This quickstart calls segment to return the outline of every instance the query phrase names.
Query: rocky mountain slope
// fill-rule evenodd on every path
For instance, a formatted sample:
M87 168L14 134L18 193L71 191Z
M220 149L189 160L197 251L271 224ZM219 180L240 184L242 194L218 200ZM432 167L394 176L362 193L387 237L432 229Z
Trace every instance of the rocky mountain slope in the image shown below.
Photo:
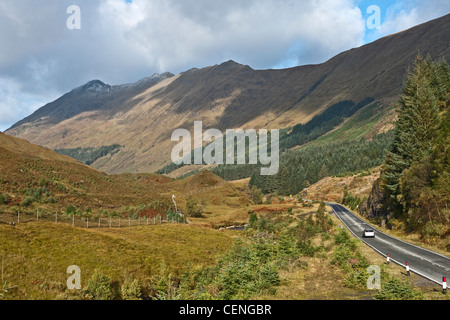
M307 122L331 106L343 101L350 100L357 103L369 97L384 107L379 110L382 115L396 100L401 91L404 75L418 53L432 57L450 59L450 14L443 17L340 54L326 62L318 65L309 65L280 70L256 70L232 61L200 69L192 69L177 75L167 73L144 79L134 84L110 86L97 79L75 89L12 126L6 133L52 149L100 147L116 144L123 146L119 151L96 160L92 166L110 173L154 171L171 162L170 155L174 143L170 141L171 133L178 128L192 130L194 121L203 121L203 129L216 128L222 130L234 128L284 128Z

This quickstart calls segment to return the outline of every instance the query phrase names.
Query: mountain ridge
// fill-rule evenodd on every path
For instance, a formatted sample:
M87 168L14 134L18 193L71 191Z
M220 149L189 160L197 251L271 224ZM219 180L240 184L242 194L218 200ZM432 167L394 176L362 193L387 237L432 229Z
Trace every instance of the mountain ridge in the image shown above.
M87 94L64 96L38 110L32 115L20 121L7 130L8 134L25 138L34 143L54 149L85 147L97 147L115 144L124 145L123 149L115 155L96 161L92 166L110 173L155 171L170 162L170 153L173 146L170 140L171 133L178 128L192 129L194 121L203 121L204 129L216 128L222 131L231 128L286 128L306 123L330 107L342 101L352 101L356 103L370 97L385 107L381 111L389 109L399 96L405 74L419 52L434 58L450 59L450 14L393 35L385 37L366 45L343 52L321 64L300 66L286 69L255 70L232 60L200 69L193 68L177 75L165 74L154 81L145 81L138 85L129 85L113 90L101 81L91 83L93 91ZM98 95L96 89L113 93Z

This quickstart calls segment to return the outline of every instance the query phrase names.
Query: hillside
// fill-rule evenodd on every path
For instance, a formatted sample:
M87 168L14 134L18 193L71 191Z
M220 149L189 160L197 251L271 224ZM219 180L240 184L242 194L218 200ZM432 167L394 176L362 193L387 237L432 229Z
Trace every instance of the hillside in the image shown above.
M12 126L6 133L52 149L95 148L116 145L122 146L118 151L97 159L92 166L109 173L138 172L154 172L170 162L170 154L173 144L170 140L171 133L178 128L192 129L195 120L202 120L204 128L217 128L223 131L228 128L285 128L306 123L329 108L346 101L357 104L369 98L380 106L373 123L366 124L373 128L371 135L386 131L386 117L392 117L390 108L401 92L405 72L411 65L418 52L436 58L450 59L450 14L405 31L381 39L367 45L344 52L324 63L279 70L256 70L232 61L200 69L192 69L175 76L169 73L154 76L129 85L111 86L97 80L77 88L38 110L30 116Z
M59 210L64 211L68 205L72 205L84 210L100 208L117 208L128 205L136 205L162 199L159 194L163 187L165 181L171 180L162 178L160 183L155 175L148 175L139 178L130 176L111 176L81 163L69 157L61 155L51 150L31 144L25 140L16 138L0 133L0 152L1 156L0 165L0 194L5 195L7 200L2 201L12 210L17 207L24 211L33 211L37 207L51 211Z
M64 218L72 220L72 215L83 218L102 219L106 222L108 218L132 218L134 225L138 224L137 219L146 217L153 218L159 214L164 221L169 213L175 211L171 196L175 195L179 210L185 211L187 199L191 197L200 204L204 212L203 217L191 219L190 223L218 227L235 223L243 224L247 221L248 215L245 205L251 203L243 187L237 187L208 171L204 171L183 180L175 180L156 174L131 174L109 175L48 149L34 145L22 139L16 138L0 133L0 214L0 223L17 221L17 212L21 212L22 220L36 220L37 213L41 218L47 218L53 221L57 211L60 215L60 220Z

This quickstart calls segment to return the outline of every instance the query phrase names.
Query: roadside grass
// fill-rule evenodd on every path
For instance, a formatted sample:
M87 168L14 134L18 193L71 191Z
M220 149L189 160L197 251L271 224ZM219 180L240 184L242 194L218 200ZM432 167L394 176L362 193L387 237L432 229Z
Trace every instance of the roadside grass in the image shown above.
M274 295L265 295L253 298L264 300L360 300L389 299L450 300L448 295L442 295L442 288L438 285L413 273L408 277L404 268L393 263L387 264L385 258L378 253L355 238L349 233L349 241L354 242L353 252L359 254L362 259L367 261L367 265L379 266L382 273L381 280L381 290L369 290L366 285L367 277L364 273L364 268L353 268L350 262L345 259L342 267L333 262L334 257L338 254L339 246L334 243L334 236L341 231L341 222L334 215L331 218L335 227L327 234L320 234L311 239L311 244L317 248L323 248L311 256L300 256L301 268L298 263L293 264L288 268L280 271L281 284Z
M154 226L134 227L119 229L82 229L60 224L39 222L22 224L14 226L0 225L0 257L3 261L4 267L3 276L9 286L17 286L8 293L8 299L35 299L82 298L82 291L67 291L66 282L70 275L66 273L68 266L75 265L80 266L82 288L86 288L89 279L97 271L110 277L116 284L120 284L128 277L136 278L143 284L148 283L159 271L163 264L172 274L178 274L188 265L201 267L214 264L218 258L232 246L233 238L228 234L209 229L183 225L167 224Z

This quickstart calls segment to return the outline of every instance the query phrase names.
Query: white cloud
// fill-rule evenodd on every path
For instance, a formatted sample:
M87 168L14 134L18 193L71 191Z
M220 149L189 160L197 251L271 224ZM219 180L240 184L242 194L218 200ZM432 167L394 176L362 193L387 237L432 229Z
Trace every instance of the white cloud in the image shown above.
M447 0L408 1L402 0L404 1L396 1L386 9L385 17L382 23L381 28L373 33L369 39L370 40L376 39L380 37L385 36L409 29L413 27L426 22L443 16L450 13L450 2Z
M21 84L12 79L0 77L0 131L3 131L7 129L14 123L19 120L18 115L25 117L35 111L37 108L42 106L48 102L57 98L59 93L55 92L48 92L44 94L41 93L37 94L28 93L22 88Z

